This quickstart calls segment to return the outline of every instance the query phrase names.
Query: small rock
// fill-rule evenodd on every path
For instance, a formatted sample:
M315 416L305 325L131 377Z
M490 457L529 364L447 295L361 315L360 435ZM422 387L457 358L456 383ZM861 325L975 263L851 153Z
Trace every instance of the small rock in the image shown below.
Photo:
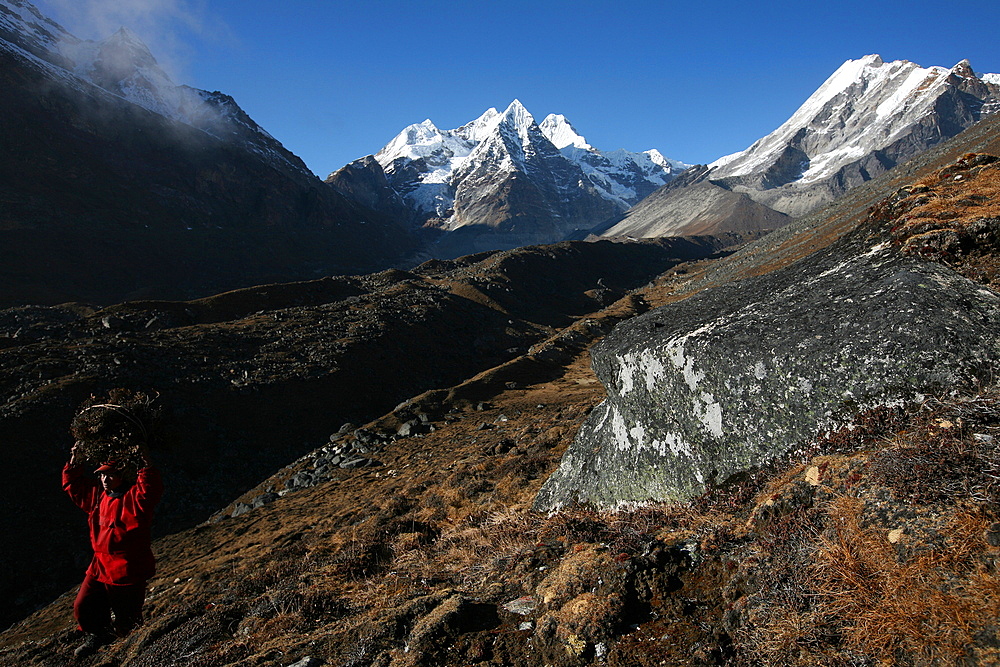
M123 325L123 320L115 316L110 315L104 316L101 320L102 325L104 328L113 330L117 329Z
M984 533L984 538L989 545L995 547L1000 546L1000 522L993 522Z
M411 419L402 424L397 431L397 435L400 437L409 437L422 431L422 423L416 419Z
M323 659L307 656L296 662L290 664L286 667L319 667L326 664Z
M313 476L310 473L302 471L295 474L295 475L285 482L285 489L297 489L312 486L314 482Z
M236 517L240 516L252 510L254 508L250 505L242 502L237 502L232 512L231 516Z
M253 499L252 508L257 508L270 503L279 498L279 494L272 492L268 492L260 495Z
M512 613L523 615L528 615L534 612L538 606L534 596L524 596L505 603L502 608Z

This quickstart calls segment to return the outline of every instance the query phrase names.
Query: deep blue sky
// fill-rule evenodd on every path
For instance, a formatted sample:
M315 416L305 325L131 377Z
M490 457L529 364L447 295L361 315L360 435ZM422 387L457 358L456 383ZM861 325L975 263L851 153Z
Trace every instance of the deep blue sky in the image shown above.
M606 150L656 148L669 158L700 164L742 149L780 125L842 62L876 52L886 59L949 67L966 57L977 72L1000 72L997 27L1000 23L1000 3L995 0L881 2L876 0L822 3L779 1L624 2L556 1L455 2L407 0L37 0L35 4L81 38L102 38L124 23L141 36L178 82L230 94L261 125L323 177L353 159L375 152L407 125L429 118L441 129L452 129L518 97L539 122L549 113L563 113L593 146Z

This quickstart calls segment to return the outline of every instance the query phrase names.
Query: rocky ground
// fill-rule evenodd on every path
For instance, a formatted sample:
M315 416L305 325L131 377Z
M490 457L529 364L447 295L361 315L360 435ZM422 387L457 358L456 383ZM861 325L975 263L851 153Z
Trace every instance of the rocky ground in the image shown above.
M749 272L753 248L734 256L735 268L716 261L676 266L648 284L548 331L520 353L464 381L414 394L376 419L326 430L325 442L239 497L208 521L156 541L160 572L151 583L147 625L88 660L89 665L627 665L741 664L904 665L986 665L999 663L1000 537L1000 396L992 387L953 388L911 409L883 409L858 415L853 426L818 438L787 457L733 479L689 503L624 507L613 513L577 505L549 515L529 511L534 495L604 391L589 368L588 348L615 323L719 280L720 272ZM974 157L924 176L854 219L853 225L896 225L888 207L923 186L929 201L904 208L910 214L935 199L937 217L962 236L964 252L927 253L992 288L997 262L990 235L976 232L992 216L991 200L974 200L1000 183L1000 163ZM72 591L1 635L0 663L33 665L67 665L78 638L71 626ZM802 242L776 238L771 263L800 252ZM908 244L904 233L898 249L937 247L933 244Z

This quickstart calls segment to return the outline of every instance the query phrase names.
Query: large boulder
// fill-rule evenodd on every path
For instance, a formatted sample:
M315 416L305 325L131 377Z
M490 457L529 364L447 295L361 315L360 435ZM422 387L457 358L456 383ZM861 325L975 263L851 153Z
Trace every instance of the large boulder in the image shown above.
M550 510L576 500L606 506L629 502L691 498L737 474L786 453L828 429L848 422L857 413L879 405L913 402L960 384L988 380L1000 356L1000 296L943 266L904 256L888 243L876 244L859 233L782 270L700 293L619 325L593 349L593 366L609 397L590 414L558 469L544 485L536 500L535 509Z

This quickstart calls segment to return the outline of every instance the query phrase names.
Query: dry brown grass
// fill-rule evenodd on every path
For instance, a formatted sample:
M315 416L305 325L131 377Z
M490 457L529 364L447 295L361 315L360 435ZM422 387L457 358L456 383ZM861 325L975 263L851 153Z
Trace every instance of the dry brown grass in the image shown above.
M869 217L881 236L883 229L888 229L890 238L903 253L944 263L973 280L996 287L1000 279L1000 265L996 257L1000 242L1000 164L994 156L981 154L968 154L956 162L909 186L904 187L872 208Z
M823 625L835 627L846 648L891 663L904 659L919 664L954 664L967 655L975 634L993 622L999 603L1000 581L983 561L984 548L983 533L989 523L978 510L962 510L949 525L946 548L933 550L913 558L902 558L883 532L863 528L859 522L860 508L858 499L844 498L830 505L828 512L834 526L832 535L818 535L812 572L816 609L811 620Z

